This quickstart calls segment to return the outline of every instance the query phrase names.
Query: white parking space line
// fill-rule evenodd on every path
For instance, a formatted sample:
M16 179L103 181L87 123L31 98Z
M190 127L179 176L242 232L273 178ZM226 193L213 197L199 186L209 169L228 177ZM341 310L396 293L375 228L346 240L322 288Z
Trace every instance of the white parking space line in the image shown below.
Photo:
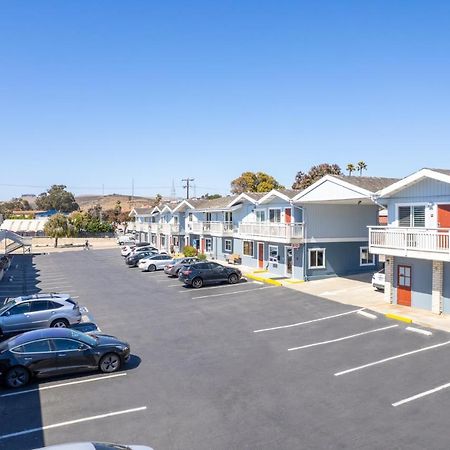
M450 344L450 341L445 341L445 342L422 348L408 352L393 356L360 366L342 371L334 374L335 376L339 376L357 371L387 362L405 357L422 352L438 348Z
M401 406L402 405L413 401L424 397L435 393L448 388L450 387L450 382L432 389L401 400L392 404L393 407Z
M180 287L181 286L181 282L180 282L176 284L169 285L166 287Z
M202 299L206 298L223 296L230 295L241 294L242 292L246 292L259 291L265 289L271 289L277 287L275 286L269 286L265 287L238 291L228 292L224 293L207 295L203 296L194 297L191 299Z
M13 392L8 393L0 395L0 398L2 398L21 395L39 391L40 392L46 390L64 387L75 385L88 383L93 382L106 380L114 378L122 377L127 375L127 373L121 373L117 374L110 375L97 377L88 379L56 384L48 386L41 386L36 388Z
M311 320L306 321L297 323L269 328L255 330L252 332L257 333L258 333L262 332L288 328L304 325L321 321L340 317L356 313L363 310L365 308L361 308L359 309L353 310L342 313Z
M323 341L315 343L297 347L287 349L289 350L287 351L293 351L328 344L342 341L369 334L378 332L398 327L399 325L397 324L393 325L375 329L343 337L331 340Z
M58 423L29 429L0 436L0 440L4 440L10 438L47 430L66 426L85 422L102 419L115 416L133 413L143 411L147 409L147 406L140 407L126 410L112 412L100 415L92 416Z
M246 283L230 284L224 284L216 286L208 287L202 287L201 290L202 291L214 289L224 288L239 287L245 287L249 285L250 284L254 284L250 282L244 282ZM192 288L188 287L190 288L186 288L183 290L178 291L179 293L190 292L192 291Z
M358 314L365 317L372 319L377 319L378 317L374 314L364 311L360 310L362 311L358 311Z
M406 326L406 330L420 334L428 336L431 336L432 334L432 332L427 330L420 329L415 327L408 326L407 328Z

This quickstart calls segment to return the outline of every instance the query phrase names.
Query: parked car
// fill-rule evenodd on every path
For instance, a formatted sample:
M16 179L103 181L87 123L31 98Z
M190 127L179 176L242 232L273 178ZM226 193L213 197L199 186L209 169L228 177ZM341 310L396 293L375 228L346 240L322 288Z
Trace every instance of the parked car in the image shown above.
M377 290L379 290L384 291L385 287L385 270L384 268L379 271L375 273L374 274L372 278L372 286Z
M0 308L0 335L7 335L20 333L31 330L48 327L61 328L65 328L80 322L82 317L82 312L77 302L70 298L61 298L55 297L26 299L26 297L20 298L20 297L8 302ZM87 308L83 308L83 312L87 312Z
M54 299L67 300L71 298L70 294L58 293L37 293L39 294L34 294L30 295L14 297L8 297L4 299L3 304L3 305L7 303L17 301L17 302L22 301L37 299Z
M179 280L190 287L199 288L206 284L215 284L227 281L231 284L238 283L242 275L241 271L235 268L229 267L213 262L197 262L182 269L179 274Z
M101 330L96 323L92 322L81 322L77 324L73 324L70 328L83 333L90 333L94 332L97 333L101 333Z
M117 237L117 243L120 245L128 244L132 244L136 242L136 240L137 240L135 236L130 234L126 234Z
M151 447L139 445L133 445L129 444L125 445L121 444L106 443L94 442L80 442L78 443L71 443L56 445L49 446L40 448L35 450L153 450Z
M154 255L159 253L156 250L152 251L148 251L139 252L135 254L133 254L129 256L125 259L126 264L131 267L136 267L139 261L144 258Z
M42 330L36 330L24 333L0 343L0 375L7 386L11 388L18 388L26 385L32 377L40 377L65 374L78 371L97 370L106 373L116 372L130 358L130 347L128 343L123 342L112 336L97 334L86 334L70 329L51 328Z
M199 259L195 257L184 257L182 258L177 258L173 260L173 263L167 263L164 267L164 272L168 275L172 277L178 277L179 273L179 272L183 266L192 264L199 261Z
M148 246L136 247L132 250L128 256L132 256L136 254L141 252L152 251L158 253L158 249L155 247L150 245L146 245Z
M121 247L121 255L125 257L129 256L134 249L143 247L147 247L151 246L151 244L142 242L144 243L137 243L128 245Z
M162 270L167 263L173 262L172 257L166 254L157 254L141 259L138 263L138 267L143 271L148 271L152 272L158 270Z

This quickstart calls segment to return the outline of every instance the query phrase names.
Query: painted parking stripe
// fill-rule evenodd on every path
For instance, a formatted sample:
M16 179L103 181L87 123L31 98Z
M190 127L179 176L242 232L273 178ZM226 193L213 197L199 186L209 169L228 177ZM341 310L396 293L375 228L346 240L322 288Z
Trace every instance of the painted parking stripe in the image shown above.
M191 299L201 299L206 298L223 296L230 295L241 294L242 292L246 292L259 291L265 289L269 289L277 287L275 286L268 286L266 287L257 288L253 289L250 289L238 291L229 292L216 294L194 297Z
M99 381L126 376L128 373L121 373L117 374L110 375L97 377L88 379L69 382L51 385L49 386L43 386L35 388L14 392L12 392L0 395L0 398L10 397L20 395L26 394L39 391L40 392L46 390L58 388L87 383Z
M147 406L141 407L119 411L112 412L104 414L77 419L44 426L21 431L0 436L0 440L4 440L10 438L47 430L66 426L80 423L102 419L115 416L133 413L143 411L147 409Z
M450 387L450 382L432 389L401 400L392 404L392 406L396 407L416 400L422 398L440 391L446 389Z
M371 319L377 319L378 317L374 314L364 311L360 310L362 311L358 311L358 314Z
M354 338L365 335L382 331L398 327L400 325L390 325L392 326L388 326L355 334L335 339L331 340L323 341L315 343L297 347L287 349L289 350L287 351L293 351L328 344L342 341Z
M420 334L426 335L427 336L431 336L432 334L432 332L427 330L425 330L418 328L409 326L405 328L407 329L406 330Z
M385 363L393 360L398 359L412 355L418 353L434 349L442 347L446 345L450 344L450 341L446 341L441 343L430 346L424 347L419 349L393 356L380 360L360 366L342 371L334 374L335 376L339 376L365 369L366 368Z
M224 284L216 286L208 287L202 287L201 290L203 291L207 290L224 288L239 287L244 287L249 285L250 284L254 284L251 282L243 282L245 283L229 284ZM188 292L192 292L192 290L190 287L185 289L177 292L181 293Z
M365 308L361 308L359 309L353 310L342 313L324 317L320 318L297 323L269 328L255 330L252 332L257 333L258 333L262 332L288 328L304 325L321 321L340 317L355 313L359 312L357 311L361 311Z

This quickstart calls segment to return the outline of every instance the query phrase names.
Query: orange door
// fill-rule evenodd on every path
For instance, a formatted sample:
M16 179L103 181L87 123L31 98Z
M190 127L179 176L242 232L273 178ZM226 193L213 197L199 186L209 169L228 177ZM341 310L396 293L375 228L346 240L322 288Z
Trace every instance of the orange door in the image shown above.
M258 266L259 268L263 268L264 262L264 244L262 243L258 243Z
M203 255L205 248L205 240L203 237L201 240L201 252Z
M285 208L285 223L291 223L291 208Z
M450 228L450 205L438 205L438 228ZM448 234L444 232L445 233L439 233L438 240L438 247L442 249L449 249L449 238Z
M411 306L411 266L399 265L398 268L398 275L397 298L397 304L407 306Z

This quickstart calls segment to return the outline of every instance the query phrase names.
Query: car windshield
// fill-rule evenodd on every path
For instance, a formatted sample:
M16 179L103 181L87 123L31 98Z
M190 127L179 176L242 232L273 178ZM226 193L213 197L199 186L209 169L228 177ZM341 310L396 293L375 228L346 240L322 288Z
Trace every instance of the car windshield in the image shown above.
M13 301L12 301L8 301L6 304L1 307L0 308L0 315L4 312L10 308L12 302L13 304Z
M75 339L85 343L91 346L95 346L97 343L98 338L94 336L85 334L75 330L70 330L71 334L71 337Z

